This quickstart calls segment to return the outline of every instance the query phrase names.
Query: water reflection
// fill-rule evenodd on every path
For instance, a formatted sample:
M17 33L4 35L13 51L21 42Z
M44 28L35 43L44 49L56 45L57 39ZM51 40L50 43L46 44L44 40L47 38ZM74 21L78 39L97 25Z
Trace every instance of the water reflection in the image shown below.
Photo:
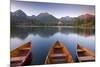
M34 28L28 27L30 28L13 28L11 31L11 49L13 49L17 47L21 44L27 42L31 40L32 42L32 53L33 57L32 58L32 63L30 64L34 65L33 64L35 65L40 64L44 64L45 59L48 53L48 51L52 46L55 42L55 41L59 40L59 41L64 43L65 47L68 49L71 54L73 59L74 59L75 62L76 60L76 47L77 43L81 43L80 44L85 46L85 47L89 48L94 51L95 51L95 30L93 29L80 29L74 28L58 27L32 27Z
M67 34L74 33L81 35L85 36L83 35L87 36L96 34L95 33L95 29L90 30L92 29L87 29L73 28L59 27L26 27L28 28L22 27L13 27L11 30L11 37L16 37L16 36L24 39L24 38L28 36L28 34L39 35L42 37L46 37L53 36L55 33L60 32ZM23 36L22 37L22 35L23 35Z

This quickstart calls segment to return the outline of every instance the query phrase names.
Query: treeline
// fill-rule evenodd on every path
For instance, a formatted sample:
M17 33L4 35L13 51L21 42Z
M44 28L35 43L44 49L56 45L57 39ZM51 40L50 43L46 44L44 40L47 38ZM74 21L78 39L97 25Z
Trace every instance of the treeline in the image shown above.
M95 18L86 19L84 20L85 19L75 18L75 22L73 24L74 26L78 26L91 27L95 27Z

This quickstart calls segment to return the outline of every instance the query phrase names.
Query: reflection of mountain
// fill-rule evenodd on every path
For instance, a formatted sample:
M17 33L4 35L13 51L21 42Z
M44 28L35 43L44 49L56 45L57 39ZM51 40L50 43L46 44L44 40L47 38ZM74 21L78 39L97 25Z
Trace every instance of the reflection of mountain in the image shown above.
M31 28L31 27L24 28L20 28L16 27L18 28L15 27L11 29L11 37L15 37L15 36L23 39L26 38L29 34L38 35L42 37L49 37L54 35L55 33L60 32L66 34L66 35L72 33L80 34L84 36L85 35L90 35L95 34L94 31L95 30L85 29L76 29L72 28L60 27L35 27ZM59 31L59 29L60 29L60 30Z
M85 36L94 35L95 33L95 29L79 29L81 28L77 29L76 30L79 35Z
M11 32L11 37L12 37L16 36L24 39L27 35L28 37L28 34L38 35L42 37L48 37L54 35L58 30L58 28L55 28L51 27L53 28L47 27L42 27L44 28L39 27L29 28L31 27L27 28L13 28Z

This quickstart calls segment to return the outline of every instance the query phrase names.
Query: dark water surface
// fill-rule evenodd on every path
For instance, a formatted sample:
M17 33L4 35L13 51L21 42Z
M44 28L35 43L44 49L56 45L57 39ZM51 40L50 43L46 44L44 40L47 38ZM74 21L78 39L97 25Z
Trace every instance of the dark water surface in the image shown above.
M68 49L71 54L74 61L76 61L76 47L77 43L78 43L94 51L95 51L95 30L93 29L81 29L75 28L59 27L26 27L18 28L20 27L15 27L11 29L11 50L12 50L20 46L20 45L29 41L32 40L32 63L30 64L35 65L45 64L44 63L44 62L48 53L48 51L57 40L58 40L63 43L66 48Z

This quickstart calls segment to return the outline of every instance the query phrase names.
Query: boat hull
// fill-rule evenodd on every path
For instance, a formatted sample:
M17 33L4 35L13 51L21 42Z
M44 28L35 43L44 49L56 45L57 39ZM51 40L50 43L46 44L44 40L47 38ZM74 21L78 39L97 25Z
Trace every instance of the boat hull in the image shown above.
M23 64L20 66L26 66L31 64L32 58L32 53L30 51L30 53Z
M52 49L51 47L46 58L45 63L46 64L52 64L65 63L73 63L73 61L72 57L68 51L61 42L57 41L53 46ZM57 45L58 44L60 45Z
M32 60L32 56L31 49L32 47L31 42L27 42L29 43L24 44L21 46L12 51L11 52L11 60L10 58L11 67L19 66L23 66L28 65L30 64Z
M77 55L78 62L91 62L95 61L95 52L94 52L91 50L82 46L78 44L77 47L76 55Z

